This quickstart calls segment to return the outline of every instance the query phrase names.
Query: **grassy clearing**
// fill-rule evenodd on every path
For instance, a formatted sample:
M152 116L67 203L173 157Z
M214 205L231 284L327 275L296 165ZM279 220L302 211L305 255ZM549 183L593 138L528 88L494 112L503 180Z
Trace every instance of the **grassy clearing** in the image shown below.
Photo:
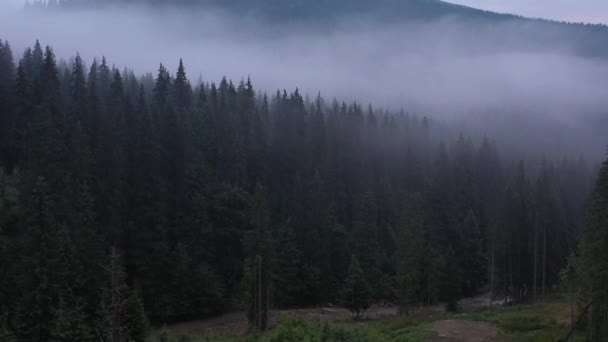
M567 303L552 303L547 304L512 307L470 314L465 314L461 315L460 319L464 319L487 322L494 324L501 329L502 333L498 341L514 341L553 342L565 337L570 329L568 323L560 323L568 313L569 307ZM581 336L576 336L575 341L585 341Z
M226 334L210 334L203 336L174 336L166 335L152 341L171 342L199 342L216 341L252 342L256 341L263 342L303 341L310 342L379 342L384 341L407 342L430 341L436 335L426 329L427 320L417 320L394 318L362 323L350 321L346 321L330 323L324 322L306 322L301 320L289 319L284 322L277 328L262 335L255 335L241 336Z
M568 324L562 323L568 312L568 303L556 303L533 306L522 306L465 314L447 314L424 318L393 317L375 321L364 322L342 321L332 323L313 321L307 322L295 319L287 319L278 327L262 335L255 335L241 336L226 334L213 334L202 336L170 336L161 342L201 342L205 341L264 342L302 341L307 342L339 342L343 341L362 342L392 341L397 342L414 342L433 341L437 334L428 330L432 322L447 319L476 321L494 324L501 330L501 334L495 341L502 342L516 341L521 342L552 342L564 337L569 331ZM583 337L579 336L574 341L584 341Z

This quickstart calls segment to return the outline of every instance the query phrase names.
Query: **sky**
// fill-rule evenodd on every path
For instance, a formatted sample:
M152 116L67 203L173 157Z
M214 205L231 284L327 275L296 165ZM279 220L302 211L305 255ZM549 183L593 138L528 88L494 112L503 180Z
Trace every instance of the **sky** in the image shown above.
M447 0L445 1L477 8L504 13L511 13L531 17L540 17L550 19L563 21L608 24L608 0Z

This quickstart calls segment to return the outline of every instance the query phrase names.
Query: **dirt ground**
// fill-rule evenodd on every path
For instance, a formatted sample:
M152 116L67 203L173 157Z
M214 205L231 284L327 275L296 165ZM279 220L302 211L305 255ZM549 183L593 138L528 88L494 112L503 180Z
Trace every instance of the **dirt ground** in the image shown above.
M241 334L245 334L248 328L248 324L246 316L244 312L235 312L208 319L173 324L167 327L173 334L201 334L215 332L229 332ZM348 319L352 317L350 312L346 309L337 307L323 307L321 308L295 309L289 310L274 310L270 312L270 326L277 326L284 319L289 317L301 319L309 321L316 320L321 320L330 322ZM367 312L367 319L375 320L397 315L397 308L393 306L386 306L386 307L374 305Z
M173 334L202 334L216 332L227 332L241 334L246 334L248 327L246 316L244 312L236 312L222 315L217 317L189 322L173 324L167 327ZM336 307L313 308L284 310L273 310L270 314L270 326L277 326L286 316L306 320L321 320L330 322L344 320L351 318L351 314L347 309ZM367 319L376 320L397 315L397 306L374 305L367 310ZM459 302L460 309L464 312L471 312L487 306L490 297L486 295L481 295L476 297L464 299ZM420 316L434 316L445 312L445 305L442 304L415 309L412 314ZM465 325L460 331L458 327L463 323L453 323L461 321L446 321L445 326L439 324L438 329L451 328L455 334L459 331L468 332ZM446 338L441 341L484 341L475 339L469 340L462 340L448 334L450 331L446 330ZM480 323L479 329L489 333L491 329Z
M430 330L436 332L439 338L438 341L469 342L483 342L491 340L499 335L499 329L495 326L489 323L457 320L442 320L431 323Z

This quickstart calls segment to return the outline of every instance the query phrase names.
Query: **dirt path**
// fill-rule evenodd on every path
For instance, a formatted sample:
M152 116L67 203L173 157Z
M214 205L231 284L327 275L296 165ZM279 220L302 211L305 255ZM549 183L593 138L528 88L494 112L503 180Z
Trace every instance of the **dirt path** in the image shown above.
M458 320L443 320L431 323L430 330L436 332L439 337L439 341L468 342L482 342L489 341L499 335L499 329L493 325L488 323Z
M248 327L246 316L244 312L235 312L207 319L180 323L170 325L168 328L173 334L203 334L213 332L230 332L240 334L246 334ZM270 326L276 326L287 317L297 318L309 321L314 320L332 321L348 320L351 316L350 312L344 308L334 307L322 307L320 308L315 308L284 310L274 310L270 312ZM488 305L489 297L486 295L478 295L480 296L461 300L459 306L463 312L469 312L476 311ZM373 305L367 312L367 318L371 320L377 320L392 316L396 316L398 312L396 306L385 306ZM412 315L423 317L428 317L445 313L445 304L431 305L433 306L421 307L413 310ZM158 334L161 329L156 329L155 333ZM461 340L464 341L479 341L477 340ZM449 326L450 323L443 323ZM462 341L457 339L453 341Z
M184 334L196 334L216 332L230 332L240 334L245 334L248 328L248 324L246 316L244 312L234 312L207 319L193 321L173 324L167 327L172 333L177 335ZM288 317L296 318L308 321L319 320L331 322L350 319L352 317L350 312L346 309L337 307L324 307L320 308L297 309L285 310L272 310L270 313L270 327L277 326L284 319ZM371 320L376 320L397 315L397 308L392 306L383 307L374 305L367 311L367 318ZM161 329L156 329L155 334L160 333Z

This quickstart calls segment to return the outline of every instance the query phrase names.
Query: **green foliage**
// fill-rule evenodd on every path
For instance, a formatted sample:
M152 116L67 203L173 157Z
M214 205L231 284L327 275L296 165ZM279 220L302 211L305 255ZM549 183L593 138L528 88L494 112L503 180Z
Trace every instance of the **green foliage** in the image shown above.
M569 324L560 323L564 318L564 314L569 311L570 304L566 302L557 302L552 304L532 305L498 309L484 312L464 315L459 316L459 319L463 319L488 322L497 325L501 330L501 334L497 341L533 341L544 342L557 341L563 339L568 333L570 329ZM585 341L584 332L575 330L574 341Z
M106 340L115 341L122 341L145 342L150 330L148 320L141 300L136 292L130 289L126 283L126 276L122 264L121 258L117 251L113 248L110 255L105 269L106 273L106 282L102 299L100 316L97 331L98 336Z
M407 314L409 310L410 306L415 306L430 301L430 297L431 291L429 279L431 269L429 263L431 257L429 243L425 235L426 228L425 223L425 210L422 198L419 194L404 197L404 204L400 216L398 255L399 264L398 269L400 309L403 313Z
M342 304L353 313L354 313L356 318L360 318L373 302L373 294L367 278L356 257L353 254L348 272L341 295L342 299Z
M592 339L599 341L608 338L608 310L606 306L608 302L608 229L608 187L608 161L605 161L602 166L593 192L590 199L587 219L580 247L581 253L577 273L581 282L580 295L583 303L591 302L589 332Z
M278 307L288 307L297 303L297 296L302 293L303 288L300 276L300 257L301 253L297 247L297 242L295 233L292 227L288 224L284 224L277 229L275 240L276 270L274 274L274 300Z
M269 309L343 303L359 317L374 300L398 300L404 307L445 301L453 306L464 295L470 295L486 284L490 259L495 288L519 302L529 299L534 278L548 290L555 284L572 246L589 176L577 161L543 166L535 187L522 162L514 171L503 167L495 145L487 138L476 151L473 139L462 136L446 145L434 138L442 132L456 137L454 129L411 114L392 113L354 103L326 103L320 94L313 103L297 91L279 91L272 97L255 91L251 81L190 84L183 61L173 76L162 64L155 77L148 73L139 80L132 71L119 72L106 58L93 62L86 78L80 55L71 64L57 63L51 47L43 48L38 42L15 64L9 43L1 42L0 51L0 334L20 340L89 340L118 333L120 340L144 341L148 330L147 317L155 324L194 319L246 307L251 323L264 331ZM602 302L605 270L605 183L602 175L592 201L592 209L581 250L581 298ZM359 338L358 332L329 328L327 338ZM424 335L414 328L395 335L404 340ZM595 306L593 324L602 325L601 306ZM113 247L122 255L108 262L105 254ZM429 153L439 145L435 163ZM534 272L534 265L543 265L542 272Z
M544 329L548 329L556 324L550 320L546 319L536 316L521 316L513 317L500 321L501 328L509 332L525 332L539 330Z
M377 341L360 329L337 326L326 323L314 324L316 323L306 323L300 320L289 319L281 324L278 328L273 331L268 335L261 338L260 341L263 342L314 341L319 341L338 342L342 341L357 342L370 342Z
M477 219L472 211L469 211L462 225L460 251L457 253L462 256L460 259L461 267L464 271L462 277L464 285L463 291L465 295L474 295L477 289L481 288L486 278L485 268L488 260L483 251L483 244L482 237Z

